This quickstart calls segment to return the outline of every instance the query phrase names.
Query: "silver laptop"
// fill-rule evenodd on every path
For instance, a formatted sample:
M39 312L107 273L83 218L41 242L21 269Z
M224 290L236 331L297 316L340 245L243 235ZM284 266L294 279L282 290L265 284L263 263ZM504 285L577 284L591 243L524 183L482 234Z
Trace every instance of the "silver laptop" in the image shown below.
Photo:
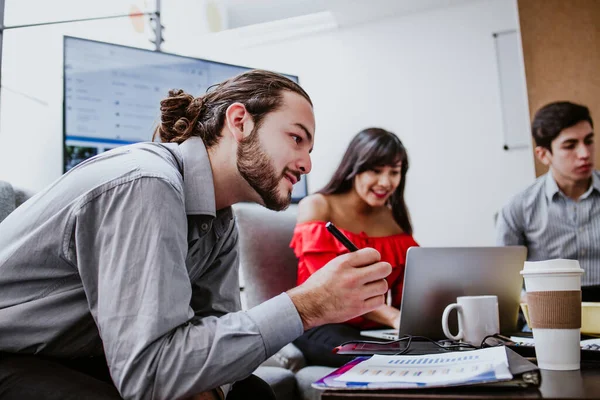
M402 301L400 313L400 329L385 329L362 331L360 335L393 341L404 335L423 336L437 340L445 338L441 325L441 318L446 305L456 302L457 297L468 295L498 295L500 322L500 332L505 333L516 332L522 281L521 272L526 258L526 247L522 246L499 247L442 248L412 247L407 252ZM456 318L450 318L450 332L458 332Z

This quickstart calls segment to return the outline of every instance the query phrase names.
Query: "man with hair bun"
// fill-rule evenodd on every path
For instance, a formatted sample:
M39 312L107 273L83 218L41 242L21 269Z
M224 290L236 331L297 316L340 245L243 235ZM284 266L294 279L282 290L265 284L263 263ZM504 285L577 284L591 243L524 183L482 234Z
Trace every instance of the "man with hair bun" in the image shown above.
M502 245L525 245L528 249L528 260L533 261L562 258L578 260L585 272L582 277L582 301L600 301L600 172L594 169L594 140L593 123L588 107L570 102L561 101L548 104L537 111L532 122L532 134L536 144L535 153L538 159L549 168L549 172L541 176L529 187L517 195L502 209L497 222L497 244Z
M250 374L265 360L308 329L327 323L339 323L383 306L391 266L373 249L364 249L335 258L303 284L247 311L240 311L237 244L238 234L230 205L248 200L278 211L289 206L293 184L310 171L315 124L311 100L301 87L281 75L256 69L227 80L198 98L175 89L161 103L161 120L154 134L155 141L116 148L78 165L12 213L0 225L0 397L24 399L160 399L275 398L267 384Z

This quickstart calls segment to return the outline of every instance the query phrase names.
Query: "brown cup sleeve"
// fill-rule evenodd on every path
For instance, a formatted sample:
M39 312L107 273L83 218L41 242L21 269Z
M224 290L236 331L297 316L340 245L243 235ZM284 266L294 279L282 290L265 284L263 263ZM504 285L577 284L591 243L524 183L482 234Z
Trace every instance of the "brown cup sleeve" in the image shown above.
M527 300L530 325L531 328L549 329L576 329L581 328L581 290L573 291L551 291L527 292Z

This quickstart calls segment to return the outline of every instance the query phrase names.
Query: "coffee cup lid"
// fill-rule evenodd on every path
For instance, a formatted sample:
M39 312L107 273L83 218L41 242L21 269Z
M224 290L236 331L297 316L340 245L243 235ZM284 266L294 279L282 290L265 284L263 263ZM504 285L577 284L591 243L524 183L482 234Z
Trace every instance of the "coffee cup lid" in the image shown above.
M560 259L552 259L554 260L532 261L525 261L523 270L519 273L523 275L528 274L551 273L582 273L585 271L580 266L578 260Z

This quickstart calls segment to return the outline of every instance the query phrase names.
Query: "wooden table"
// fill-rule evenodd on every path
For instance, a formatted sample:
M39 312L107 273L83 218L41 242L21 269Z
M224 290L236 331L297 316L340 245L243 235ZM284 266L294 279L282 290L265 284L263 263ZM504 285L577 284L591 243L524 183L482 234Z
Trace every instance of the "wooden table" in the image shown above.
M538 388L527 388L523 389L515 388L458 387L456 388L409 390L377 391L325 391L322 395L322 400L335 399L343 399L350 398L354 400L393 399L512 399L542 398L547 399L579 399L600 398L600 363L582 364L582 369L578 371L555 371L541 370L542 376L542 385Z

